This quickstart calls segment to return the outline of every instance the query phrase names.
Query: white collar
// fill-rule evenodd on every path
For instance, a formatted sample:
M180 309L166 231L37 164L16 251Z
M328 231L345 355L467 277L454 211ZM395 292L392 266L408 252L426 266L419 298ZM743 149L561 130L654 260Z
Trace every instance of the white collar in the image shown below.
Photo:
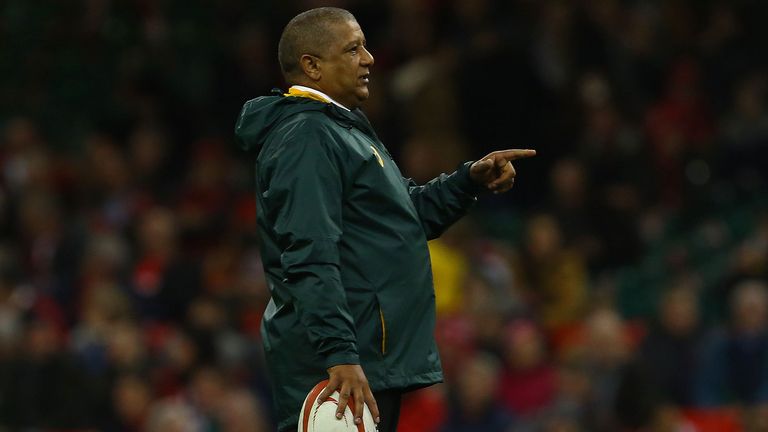
M301 91L312 93L326 99L330 102L339 107L347 111L351 111L350 109L335 101L331 97L320 91L316 89L304 86L298 85L293 85L291 87Z

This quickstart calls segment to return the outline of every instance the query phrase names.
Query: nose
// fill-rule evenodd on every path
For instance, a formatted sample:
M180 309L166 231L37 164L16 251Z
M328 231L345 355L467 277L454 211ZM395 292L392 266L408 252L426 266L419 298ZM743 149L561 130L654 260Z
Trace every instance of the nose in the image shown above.
M361 57L361 64L364 66L370 66L374 64L374 57L366 47L362 47L363 49L363 54Z

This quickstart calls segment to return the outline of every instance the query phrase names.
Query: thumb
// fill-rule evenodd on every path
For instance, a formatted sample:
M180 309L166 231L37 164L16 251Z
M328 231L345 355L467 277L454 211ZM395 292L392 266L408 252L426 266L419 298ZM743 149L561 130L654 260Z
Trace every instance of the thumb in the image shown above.
M493 167L494 163L492 159L486 159L479 161L475 164L477 168L480 172L484 172L489 170Z
M502 168L509 162L503 157L497 157L495 161L495 166L498 168Z

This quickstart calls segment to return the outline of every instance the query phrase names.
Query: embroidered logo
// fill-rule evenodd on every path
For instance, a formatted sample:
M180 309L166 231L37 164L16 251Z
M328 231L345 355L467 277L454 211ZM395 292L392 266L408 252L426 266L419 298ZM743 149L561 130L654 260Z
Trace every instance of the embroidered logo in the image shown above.
M372 144L370 147L378 160L379 163L381 167L384 167L384 163L383 160L380 155L376 149Z

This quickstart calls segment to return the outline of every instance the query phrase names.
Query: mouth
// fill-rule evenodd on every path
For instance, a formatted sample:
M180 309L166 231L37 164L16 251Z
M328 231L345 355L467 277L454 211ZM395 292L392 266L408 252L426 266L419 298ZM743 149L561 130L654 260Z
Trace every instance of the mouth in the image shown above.
M369 82L370 73L366 73L362 75L359 78L364 84L368 84Z

